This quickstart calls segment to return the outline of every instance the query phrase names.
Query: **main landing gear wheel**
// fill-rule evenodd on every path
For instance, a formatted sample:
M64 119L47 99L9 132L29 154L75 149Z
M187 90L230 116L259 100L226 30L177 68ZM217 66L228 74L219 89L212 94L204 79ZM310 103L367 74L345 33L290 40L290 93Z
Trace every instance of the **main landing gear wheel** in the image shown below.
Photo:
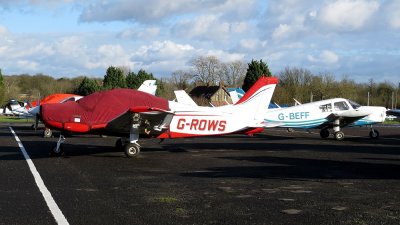
M325 138L329 137L330 134L328 129L322 129L320 132L320 136L321 138Z
M63 155L64 154L64 150L62 146L60 145L57 150L57 143L55 143L52 148L50 152L51 157L52 156L54 156L58 157Z
M129 143L125 145L124 151L125 155L129 158L134 158L138 156L140 152L140 146L136 143Z
M43 137L47 138L52 137L52 130L48 128L44 128L46 129L43 131Z
M372 129L369 134L370 138L373 139L378 139L379 137L379 132L377 131L378 130Z
M344 138L344 133L340 131L336 132L335 132L334 136L336 140L343 140Z

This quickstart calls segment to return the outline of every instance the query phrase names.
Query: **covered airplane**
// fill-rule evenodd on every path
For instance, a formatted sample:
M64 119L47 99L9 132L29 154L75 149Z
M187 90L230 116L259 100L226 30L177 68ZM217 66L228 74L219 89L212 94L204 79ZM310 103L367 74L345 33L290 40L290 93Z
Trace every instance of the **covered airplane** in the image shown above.
M66 102L62 104L47 104L40 107L41 120L50 128L73 133L88 133L112 135L126 138L117 140L117 145L124 146L124 151L127 157L135 157L140 153L139 135L158 138L162 139L230 134L235 133L251 134L263 131L264 115L266 111L265 105L269 104L278 79L274 77L261 77L246 94L236 104L212 108L182 104L151 95L143 92L130 89L119 89L97 92L83 98L75 102ZM59 140L52 150L52 154L59 155L63 152L61 145L65 138L61 134Z
M83 98L83 96L72 94L60 94L56 93L58 94L52 94L42 99L37 102L36 101L32 102L31 107L32 108L26 107L28 109L26 114L29 116L35 116L36 118L36 123L32 127L36 129L38 125L39 115L39 107L35 107L38 105L46 104L63 103L70 101L76 101L82 98ZM145 80L141 85L138 90L154 95L155 95L157 89L156 80ZM52 135L52 131L50 128L46 127L45 128L43 132L43 137L51 137Z

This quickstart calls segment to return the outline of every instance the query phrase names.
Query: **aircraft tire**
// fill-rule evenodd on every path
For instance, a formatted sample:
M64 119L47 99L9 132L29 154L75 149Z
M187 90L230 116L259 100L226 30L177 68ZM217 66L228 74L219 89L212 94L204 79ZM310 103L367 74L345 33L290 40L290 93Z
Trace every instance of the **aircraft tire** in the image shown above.
M48 138L52 137L52 130L48 128L45 128L43 132L43 136L44 138Z
M52 148L50 152L50 156L53 156L58 157L63 155L64 154L64 150L62 146L63 145L60 145L58 151L56 151L57 143L55 143Z
M334 137L335 135L335 139L340 141L344 139L344 133L341 131L337 131L339 132L335 132Z
M125 155L129 158L133 158L137 157L140 153L140 146L138 144L134 143L129 143L125 145L124 151Z
M378 139L379 137L379 132L378 131L374 129L375 130L371 130L369 134L370 138L373 139Z
M330 134L328 129L322 129L320 132L320 136L321 138L325 138L329 137Z

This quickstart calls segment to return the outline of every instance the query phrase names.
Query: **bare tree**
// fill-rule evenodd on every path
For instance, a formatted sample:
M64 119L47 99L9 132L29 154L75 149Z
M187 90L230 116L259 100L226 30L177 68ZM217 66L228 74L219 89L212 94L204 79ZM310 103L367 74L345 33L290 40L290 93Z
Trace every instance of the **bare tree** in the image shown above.
M220 60L214 56L200 56L196 58L195 58L190 61L190 63L194 68L194 77L200 82L204 84L214 84L219 81L217 80L219 77L218 73L220 72L221 64Z
M247 68L247 64L241 61L237 60L237 61L230 62L221 64L221 75L220 80L223 80L226 85L235 87L240 86L243 82L246 72Z
M191 80L193 79L193 75L188 71L180 70L173 72L171 77L171 81L174 86L174 88L181 90L186 90L190 85Z

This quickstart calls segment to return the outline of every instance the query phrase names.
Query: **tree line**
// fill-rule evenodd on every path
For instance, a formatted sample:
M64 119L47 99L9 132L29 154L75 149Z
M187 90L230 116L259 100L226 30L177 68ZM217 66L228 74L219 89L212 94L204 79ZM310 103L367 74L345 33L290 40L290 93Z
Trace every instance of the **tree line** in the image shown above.
M51 76L42 74L30 75L25 74L9 76L2 75L0 68L0 103L4 104L9 99L27 100L31 101L55 93L73 93L85 96L97 91L118 88L128 88L137 89L144 80L153 79L157 80L158 89L156 95L172 100L175 98L173 91L181 89L189 91L194 87L200 85L217 85L221 83L228 87L242 87L246 92L260 75L272 76L267 64L261 60L253 60L248 63L240 61L223 62L214 56L199 56L189 61L190 66L189 70L176 70L169 77L155 78L153 74L141 69L136 73L129 70L130 68L111 66L107 69L103 78L92 78L85 76L70 78L62 78L56 79ZM314 74L306 69L294 67L288 67L274 75L280 78L272 100L280 104L294 105L294 98L303 103L337 97L341 97L351 99L363 105L376 105L391 108L393 101L396 109L399 104L399 87L388 81L377 83L371 79L365 83L358 83L348 77L337 80L333 74L325 73Z

